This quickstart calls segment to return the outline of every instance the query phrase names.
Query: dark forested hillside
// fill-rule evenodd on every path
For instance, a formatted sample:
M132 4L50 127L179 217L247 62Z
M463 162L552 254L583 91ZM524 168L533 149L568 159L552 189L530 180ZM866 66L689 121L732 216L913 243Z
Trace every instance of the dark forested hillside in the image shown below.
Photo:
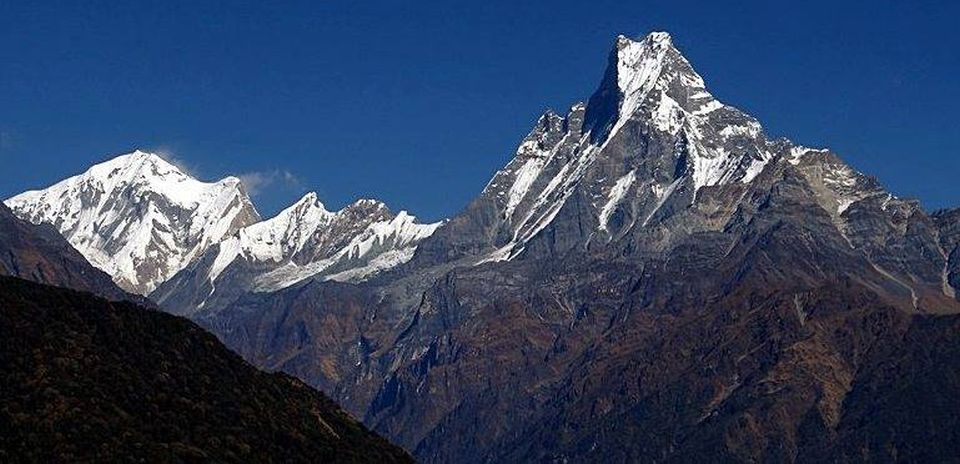
M173 298L158 302L164 309L188 315L256 365L289 373L322 389L379 433L408 448L423 462L823 462L874 461L940 462L959 455L958 441L960 317L960 215L953 210L930 216L916 201L896 197L870 176L858 172L829 149L810 148L768 134L755 118L713 97L702 78L664 32L638 40L617 38L597 92L564 112L546 111L512 157L467 207L419 244L411 259L359 285L315 279L274 292L235 292L227 279L220 297L180 307ZM186 301L210 291L202 285L185 289Z
M461 212L444 222L427 226L367 199L334 214L311 193L273 219L249 224L255 214L194 214L209 205L170 185L198 185L153 155L137 152L91 167L86 174L6 200L19 217L57 227L92 262L119 281L150 283L138 288L169 313L188 316L255 366L289 374L326 393L373 430L429 463L570 462L943 462L960 454L960 209L928 214L918 201L899 197L828 148L807 147L767 132L756 118L718 99L665 31L634 40L620 35L612 44L602 80L589 99L540 116L511 158ZM288 378L255 373L191 325L151 314L117 317L123 306L36 292L13 302L53 319L50 323L13 312L3 334L16 364L5 390L26 396L6 409L10 443L43 459L140 454L232 460L359 458L348 431L365 436L353 421L315 406L327 400ZM52 253L30 268L13 259L14 274L49 283ZM219 225L197 245L196 234L210 219ZM175 267L153 256L183 257ZM107 312L78 312L76 307L107 307ZM119 267L107 255L131 264Z
M411 462L408 454L365 429L327 397L289 376L260 372L224 347L216 338L185 319L123 303L109 302L88 294L41 285L10 277L0 277L0 367L0 461L5 462Z

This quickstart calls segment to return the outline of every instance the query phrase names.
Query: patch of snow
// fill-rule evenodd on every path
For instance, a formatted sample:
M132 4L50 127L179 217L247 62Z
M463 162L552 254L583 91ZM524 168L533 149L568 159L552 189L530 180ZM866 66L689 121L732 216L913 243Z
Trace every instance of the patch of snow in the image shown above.
M837 210L837 214L842 215L850 206L859 200L855 198L841 198L838 203Z
M688 146L691 155L689 161L692 165L692 174L695 191L705 186L711 186L716 185L726 180L739 163L739 159L730 155L726 150L718 149L709 151L698 144L693 143Z
M661 93L661 98L653 113L653 124L662 131L672 134L676 134L682 126L683 122L682 116L683 110L677 102L665 93Z
M894 199L897 198L891 194L887 194L887 195L886 199L882 202L881 207L881 211L886 211L890 202Z
M497 262L509 260L515 244L516 243L512 242L492 252L486 256L477 261L474 265L478 265L490 262Z
M720 102L716 100L710 100L692 113L699 116L708 114L713 112L725 106Z
M685 178L681 176L674 180L667 188L663 190L661 195L659 196L659 200L655 206L647 216L642 224L643 227L647 226L649 222L655 214L675 191Z
M607 231L607 224L613 212L623 199L627 192L634 182L636 178L636 171L632 169L629 173L618 179L610 190L607 201L601 209L599 217L599 226L600 230Z
M746 125L728 125L719 131L720 135L727 138L738 136L743 137L756 138L760 133L761 128L758 123L752 121Z
M612 138L637 110L646 96L654 87L664 65L664 58L672 45L669 34L663 33L651 33L644 41L637 42L621 36L618 38L617 83L622 96L618 118L607 138Z
M414 255L417 246L411 246L400 249L391 250L378 255L368 262L366 265L350 269L334 274L325 277L326 280L345 282L359 281L370 277L391 268L409 261Z
M507 203L504 212L505 218L510 218L516 208L526 196L532 184L536 180L543 168L546 162L546 158L540 157L535 157L526 160L522 166L515 172L514 182L511 186L508 192Z
M769 154L766 159L753 159L747 169L746 172L741 180L742 183L748 183L752 181L756 176L760 174L769 161L770 157Z

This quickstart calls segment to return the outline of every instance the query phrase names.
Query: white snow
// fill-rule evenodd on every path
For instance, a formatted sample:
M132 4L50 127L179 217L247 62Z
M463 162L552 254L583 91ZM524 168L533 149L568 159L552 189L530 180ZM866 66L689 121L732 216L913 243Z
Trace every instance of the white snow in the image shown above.
M852 205L868 197L882 193L872 189L864 189L860 183L862 175L843 163L826 163L820 177L824 185L834 194L837 203L836 212L837 216L843 215ZM886 210L886 201L881 204L881 210ZM887 198L892 197L887 193Z
M514 247L515 243L512 242L492 252L486 256L477 261L474 265L478 265L490 262L497 262L509 260Z
M636 178L636 171L632 169L629 173L618 179L610 190L607 201L601 209L599 217L599 226L600 230L607 231L607 224L613 212L623 199L627 192L634 182Z
M598 230L606 231L611 217L637 183L642 182L643 187L635 194L656 196L656 204L646 215L642 225L647 225L685 181L695 203L702 188L753 182L774 159L777 145L767 140L758 121L714 98L706 88L703 80L673 47L669 34L655 33L637 41L619 36L615 52L615 92L619 92L617 113L602 141L596 142L596 134L580 134L579 140L565 140L561 157L556 154L557 148L544 152L529 138L518 150L518 155L492 179L484 194L495 198L502 209L510 241L479 259L478 263L514 259L522 253L528 242L549 226L576 192L585 194L598 217ZM669 135L674 140L676 160L685 155L686 169L681 177L666 181L638 178L640 172L624 167L622 171L614 164L610 175L590 177L592 165L602 163L606 172L611 163L620 163L634 155L618 153L609 157L605 151L609 143L621 133L629 121L640 122L636 135L643 136L649 128L658 132L656 136ZM787 155L786 160L796 165L804 155L815 150L796 146ZM847 186L852 180L839 176L825 175L841 185ZM840 199L840 214L850 205L849 200Z
M29 191L5 201L17 215L31 222L52 224L96 267L110 274L118 284L132 291L146 294L235 229L244 214L256 221L256 211L242 190L238 178L230 177L211 183L197 181L157 155L137 150L96 165L79 175L71 177L43 190Z
M214 282L223 270L236 259L241 256L255 262L271 262L278 263L301 251L319 227L328 224L335 214L326 210L323 204L317 200L316 193L310 192L291 206L285 209L272 218L254 224L239 230L236 235L223 242L208 275L209 281Z
M526 141L518 150L518 156L488 184L504 190L484 192L505 199L504 216L510 219L512 238L508 243L483 258L479 262L508 260L518 256L527 242L550 224L579 185L589 168L628 121L637 116L645 118L657 129L675 136L683 130L688 141L688 160L694 193L702 187L738 181L749 182L761 172L773 155L764 150L759 150L759 157L744 165L743 153L733 153L705 141L708 133L724 139L738 138L755 138L761 135L760 125L751 119L740 126L727 128L718 110L726 107L705 89L703 80L674 49L669 34L653 33L638 42L621 36L617 40L616 85L620 95L617 119L600 145L592 143L590 134L583 134L569 158L559 159L552 153L544 153L538 158L529 157L533 145ZM593 179L605 191L606 199L598 207L599 229L606 230L610 217L636 179L636 172L630 172L615 180ZM656 185L659 203L650 218L681 183L679 179L666 187ZM678 78L687 90L685 108L669 92ZM531 185L545 185L539 192L531 192ZM542 178L545 172L553 173L549 179ZM520 215L517 210L519 204L525 205Z
M725 106L720 102L716 100L711 99L699 108L692 113L695 115L705 115L713 112Z
M539 157L527 159L520 168L516 171L514 181L508 192L507 203L504 212L505 218L510 218L518 205L526 195L534 181L537 179L545 164L547 158Z
M415 245L394 250L390 250L376 256L365 265L350 269L326 276L325 280L331 280L341 282L353 282L363 280L378 273L404 263L412 259L417 247Z
M890 202L896 198L896 197L891 194L887 194L885 199L884 200L881 205L881 210L885 212L888 208Z
M661 98L659 103L654 110L652 122L656 127L665 132L672 134L677 134L683 124L683 120L681 116L683 110L677 102L665 93L661 93Z
M711 118L714 112L726 107L706 90L703 80L680 55L676 55L680 68L679 78L689 93L687 99L696 105L687 110L667 93L668 80L677 77L677 69L666 70L664 61L673 44L667 33L654 33L641 41L632 41L621 36L618 40L618 85L622 95L619 117L609 137L613 137L628 120L639 110L650 93L656 91L659 96L649 116L653 125L662 131L675 135L683 129L690 140L690 152L695 196L701 187L728 183L737 180L749 182L758 175L773 156L765 150L759 150L763 158L753 160L741 174L739 168L742 155L730 153L722 148L712 146L703 142L705 131L715 131L717 122ZM717 132L719 136L727 139L738 137L757 138L761 132L760 124L751 120L742 126L730 125L722 126Z
M730 155L726 150L720 149L709 150L696 143L690 143L689 148L691 155L690 159L693 169L692 175L696 192L703 187L716 185L727 181L734 171L739 162L738 158Z
M772 157L773 156L767 152L767 157L763 159L753 159L747 169L745 174L741 179L741 183L748 183L752 181L757 175L759 175Z
M729 125L723 128L719 132L720 135L727 138L740 136L741 137L746 137L755 138L760 134L761 128L759 124L754 121L752 121L746 125Z
M357 218L349 206L337 212L328 212L312 191L274 217L239 230L235 236L223 242L216 258L208 273L208 280L213 283L229 265L241 257L250 263L267 264L267 270L254 278L257 291L272 291L287 287L308 278L319 277L330 271L326 278L337 280L362 280L384 270L407 261L412 257L418 243L432 234L443 223L419 224L415 217L404 211L381 221L376 218L385 212L384 204L371 200L360 200L351 206L371 211L372 216Z
M844 213L849 207L858 200L854 198L840 198L837 209L837 214L840 215Z
M94 166L82 174L72 177L43 190L25 192L6 201L16 214L32 222L53 224L95 266L109 273L125 288L147 294L217 244L217 250L206 276L213 284L230 265L240 258L271 269L260 278L272 289L281 288L329 269L337 280L359 280L411 259L418 242L432 234L442 223L422 224L405 212L390 216L384 204L371 200L361 200L338 212L328 212L314 193L310 193L274 217L260 222L238 179L232 176L213 183L197 181L157 155L136 151ZM368 216L356 218L358 211Z
M650 34L646 39L638 42L619 35L617 45L618 52L617 72L618 86L622 96L618 119L608 135L608 139L613 137L639 108L648 93L656 86L657 80L664 65L664 57L672 46L671 38L668 33L659 32Z
M556 175L552 178L536 200L534 206L514 230L514 243L523 243L530 239L550 224L573 191L594 160L601 148L590 144L575 158L564 164ZM581 144L587 139L588 135L584 134Z

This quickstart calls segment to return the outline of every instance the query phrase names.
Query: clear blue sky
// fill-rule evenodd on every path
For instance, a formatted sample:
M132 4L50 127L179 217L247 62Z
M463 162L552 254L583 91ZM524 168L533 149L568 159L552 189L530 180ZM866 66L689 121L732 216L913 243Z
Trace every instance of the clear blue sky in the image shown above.
M876 176L897 195L920 198L928 209L960 205L960 76L959 2L791 2L743 1L727 7L708 2L574 1L527 2L507 1L326 1L298 2L0 2L0 197L49 184L110 156L137 147L170 153L203 179L256 172L263 181L254 199L263 213L272 214L308 190L316 190L329 207L339 207L357 197L375 197L430 220L452 215L461 209L506 161L539 114L547 108L563 109L595 90L616 34L640 36L654 30L668 30L717 97L755 115L773 136L785 136L808 146L830 146L858 169Z

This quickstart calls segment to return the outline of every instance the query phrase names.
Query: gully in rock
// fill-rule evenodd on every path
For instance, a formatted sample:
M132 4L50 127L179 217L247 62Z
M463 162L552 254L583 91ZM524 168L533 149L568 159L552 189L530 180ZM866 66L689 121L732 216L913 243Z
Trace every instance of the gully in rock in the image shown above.
M768 134L757 119L715 97L667 32L654 32L642 38L616 37L599 86L586 101L541 115L508 162L463 210L448 220L427 225L376 200L360 200L330 212L312 192L270 219L261 219L235 177L209 184L193 179L159 157L139 151L110 160L43 190L23 193L5 202L20 219L54 227L88 260L127 291L149 296L161 309L193 319L250 362L266 370L286 372L327 393L375 431L407 449L423 462L755 462L944 461L960 456L960 375L960 300L960 222L956 210L928 214L916 201L899 198L825 148L810 148Z

